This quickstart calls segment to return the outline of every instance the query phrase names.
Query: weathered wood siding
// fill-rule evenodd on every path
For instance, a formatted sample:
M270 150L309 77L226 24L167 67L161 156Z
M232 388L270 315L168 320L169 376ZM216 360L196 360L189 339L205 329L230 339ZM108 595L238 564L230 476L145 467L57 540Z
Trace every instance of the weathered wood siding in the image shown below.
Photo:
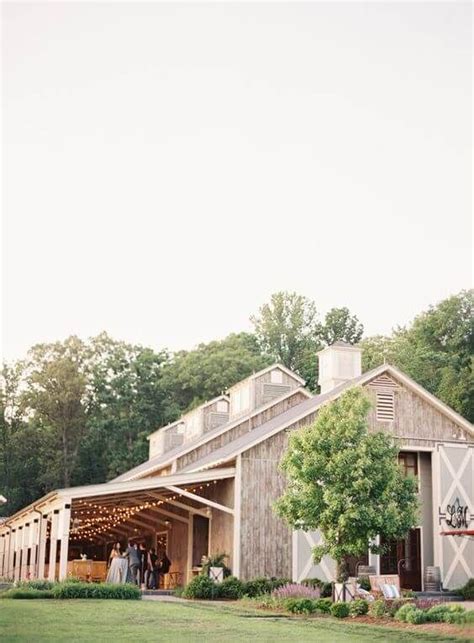
M212 518L210 522L210 554L224 553L228 555L228 564L232 570L233 564L233 535L234 521L232 515L213 508L212 511ZM234 508L234 479L220 480L216 485L199 494L213 500L230 508Z
M242 480L241 490L240 575L243 580L262 576L291 577L292 555L292 533L286 523L277 517L271 505L284 493L285 481L278 468L279 461L287 447L288 435L283 431L243 454L241 462Z
M463 429L416 393L404 387L400 384L394 392L394 420L390 422L384 421L377 421L376 414L377 390L369 384L365 388L373 405L369 413L369 425L372 430L381 430L400 438L402 443L410 446L434 447L437 441L455 440L462 436L468 441L474 441L473 437L468 435Z
M249 418L244 420L233 428L210 440L188 453L177 459L176 464L176 473L186 467L219 448L254 429L279 414L300 403L308 397L299 390L284 400Z
M253 380L253 408L257 408L270 402L271 400L281 396L293 389L301 386L300 382L279 369L272 369L281 373L281 383L276 384L272 382L272 370L258 377Z
M188 524L176 520L172 520L172 527L169 532L168 541L168 555L171 561L171 572L182 572L184 581L186 579L187 565L187 553L188 531Z

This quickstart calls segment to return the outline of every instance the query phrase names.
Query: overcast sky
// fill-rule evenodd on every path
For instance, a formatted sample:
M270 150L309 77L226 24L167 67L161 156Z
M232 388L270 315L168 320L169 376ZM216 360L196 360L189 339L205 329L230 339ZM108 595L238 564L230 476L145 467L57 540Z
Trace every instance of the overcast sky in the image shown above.
M56 3L3 3L3 352L8 359L22 356L33 343L64 338L72 333L85 337L107 330L113 337L171 349L185 348L251 327L247 318L277 290L295 290L315 300L322 314L332 307L346 305L363 320L368 334L388 332L434 302L471 285L471 3L192 4Z

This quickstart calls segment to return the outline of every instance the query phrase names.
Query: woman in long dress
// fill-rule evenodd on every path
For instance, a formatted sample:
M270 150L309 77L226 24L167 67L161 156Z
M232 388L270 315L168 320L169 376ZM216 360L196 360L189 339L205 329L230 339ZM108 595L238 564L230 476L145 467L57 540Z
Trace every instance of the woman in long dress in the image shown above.
M122 583L126 582L126 573L128 567L126 561L122 556L119 542L116 542L112 548L109 558L109 568L106 580L109 583Z

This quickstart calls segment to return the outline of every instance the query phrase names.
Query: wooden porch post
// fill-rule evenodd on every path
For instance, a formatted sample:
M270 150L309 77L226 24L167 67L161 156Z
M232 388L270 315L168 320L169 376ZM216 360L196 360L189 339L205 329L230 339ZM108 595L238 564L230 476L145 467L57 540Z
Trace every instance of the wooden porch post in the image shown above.
M194 515L191 511L189 514L188 530L187 549L187 575L186 582L190 582L192 578L193 554L193 535L194 519Z
M15 544L14 549L15 553L14 570L14 580L19 582L20 578L21 562L22 545L23 529L23 525L21 525L16 529L15 538Z
M37 557L38 541L38 527L39 519L35 518L31 524L30 533L29 543L30 551L30 556L29 577L32 579L36 578L36 561Z
M52 520L50 542L49 570L48 575L48 580L53 581L55 580L56 567L57 545L58 530L59 514L59 509L54 509L52 516Z
M22 545L22 552L21 565L20 576L21 580L28 580L28 553L30 534L30 522L24 524L23 530Z
M71 504L67 504L60 510L60 522L59 535L61 544L60 547L59 580L65 580L67 577L68 549L69 545L69 535L71 511Z
M38 536L38 566L37 579L45 579L45 563L46 551L47 529L48 516L49 515L45 514L41 516L39 523Z
M4 534L3 533L0 539L0 576L4 576L4 562L6 542L6 535Z
M16 529L14 528L10 531L9 544L8 567L7 573L10 579L14 577L14 565L13 567L14 559L15 547L16 533Z
M241 549L240 545L241 527L241 477L242 459L241 455L238 455L236 461L236 470L234 480L234 504L233 527L233 559L232 563L233 569L233 575L239 578L240 576L240 567Z

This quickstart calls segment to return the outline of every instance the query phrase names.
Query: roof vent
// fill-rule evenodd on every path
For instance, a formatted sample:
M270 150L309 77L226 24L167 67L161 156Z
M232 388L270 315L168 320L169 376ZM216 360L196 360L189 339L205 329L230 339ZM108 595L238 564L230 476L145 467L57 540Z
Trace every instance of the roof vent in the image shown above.
M341 384L351 380L361 375L361 356L362 352L360 348L344 342L339 341L324 349L318 353L319 365L319 377L318 382L320 385L322 394L327 393Z
M377 392L376 397L376 417L377 421L382 421L386 422L394 420L394 392Z

